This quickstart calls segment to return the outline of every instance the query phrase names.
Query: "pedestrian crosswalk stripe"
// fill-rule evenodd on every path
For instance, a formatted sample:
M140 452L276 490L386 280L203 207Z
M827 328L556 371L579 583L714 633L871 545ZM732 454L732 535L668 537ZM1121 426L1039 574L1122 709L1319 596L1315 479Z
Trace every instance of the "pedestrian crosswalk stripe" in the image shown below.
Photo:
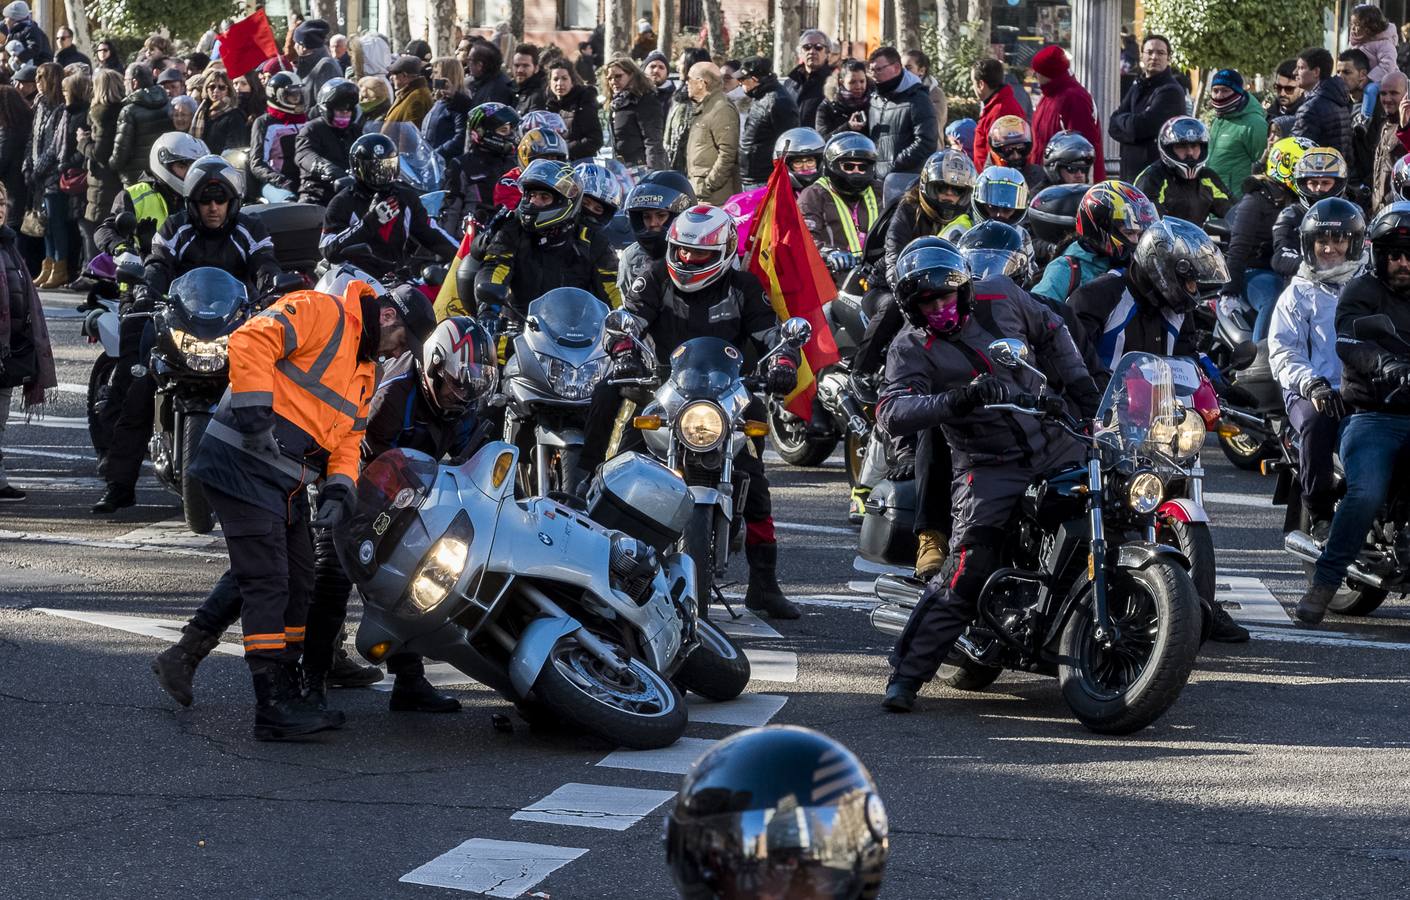
M691 694L687 699L690 723L716 724L743 727L753 727L765 725L780 711L787 701L786 697L780 695L745 693L733 700L721 702L711 702Z
M798 658L796 652L761 649L749 647L743 650L751 665L751 680L792 683L797 681L798 669Z
M1267 588L1261 579L1255 577L1218 574L1216 576L1216 598L1232 617L1244 623L1262 623L1278 625L1289 625L1291 620L1285 608Z
M576 783L569 783L561 786L546 796L512 815L511 820L622 831L630 827L675 795L671 791Z
M621 749L614 751L595 765L602 767L684 775L701 755L717 742L713 740L688 737L682 737L669 747L653 750L631 750Z
M558 869L587 853L587 849L561 847L538 844L474 838L463 843L401 877L400 882L455 889L500 898L518 897Z

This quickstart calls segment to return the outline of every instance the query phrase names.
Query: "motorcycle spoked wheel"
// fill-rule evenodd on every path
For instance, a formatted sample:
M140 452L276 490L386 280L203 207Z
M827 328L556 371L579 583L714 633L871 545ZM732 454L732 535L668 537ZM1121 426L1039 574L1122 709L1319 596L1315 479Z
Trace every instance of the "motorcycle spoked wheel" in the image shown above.
M184 416L183 434L177 437L182 443L181 497L184 517L189 529L196 534L207 534L214 528L214 516L200 481L188 473L209 420L209 415L189 414Z
M1265 442L1242 432L1231 437L1218 436L1218 442L1222 452L1231 464L1242 471L1259 471L1262 460L1273 458L1277 453Z
M539 700L586 730L616 744L633 749L657 749L671 745L682 736L688 722L686 708L675 686L643 661L629 657L609 639L599 636L625 663L623 672L614 672L570 635L558 640L533 687Z
M117 365L117 359L104 354L96 359L90 372L86 401L86 412L90 440L96 455L100 458L106 453L111 440L111 429L102 422L102 411L108 400L111 387L111 381Z
M771 396L767 403L769 438L781 458L790 465L802 467L816 467L829 457L837 445L837 437L809 438L806 433L807 424L803 420L787 415L781 404Z
M859 486L861 474L865 461L869 443L867 439L849 430L844 439L844 457L850 486L854 488Z
M1185 522L1170 516L1162 521L1157 532L1157 540L1181 551L1189 562L1188 572L1201 602L1201 642L1207 640L1213 628L1212 616L1206 607L1216 603L1216 562L1215 549L1209 524L1198 522Z
M1094 619L1090 594L1073 610L1060 638L1059 682L1066 703L1086 728L1101 734L1131 734L1154 722L1175 702L1193 670L1200 643L1201 610L1194 584L1180 565L1159 559L1140 569L1117 569L1109 574L1107 586L1109 617L1115 633L1110 647L1101 647L1094 638Z
M672 679L682 691L689 690L711 701L726 701L738 697L743 691L751 677L750 662L740 648L720 629L709 620L702 618L697 621L697 631L700 643L687 657Z

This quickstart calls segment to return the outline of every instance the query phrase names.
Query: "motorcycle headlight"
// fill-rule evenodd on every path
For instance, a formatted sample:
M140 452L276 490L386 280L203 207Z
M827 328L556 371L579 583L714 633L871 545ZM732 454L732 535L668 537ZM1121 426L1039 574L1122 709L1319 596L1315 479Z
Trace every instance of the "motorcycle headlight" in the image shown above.
M1206 429L1202 416L1193 410L1187 408L1183 419L1176 429L1175 442L1176 455L1182 459L1192 456L1197 453L1202 446L1206 435Z
M228 354L228 334L208 341L202 340L189 333L176 328L170 328L171 337L187 366L194 371L202 373L211 373L220 371L226 366Z
M1127 502L1131 509L1140 514L1145 515L1154 512L1163 498L1163 482L1154 472L1142 471L1134 474L1127 483Z
M414 606L422 612L429 611L444 601L459 579L468 558L468 543L455 537L446 536L438 540L423 560L412 579L409 595Z
M581 400L589 398L597 385L606 374L610 363L609 358L604 356L591 360L579 367L575 367L555 357L540 356L539 358L544 367L550 386L559 396L569 400Z
M681 440L691 449L698 452L706 452L715 448L724 440L725 422L722 410L715 404L708 401L699 401L687 405L677 417L676 426L677 433Z

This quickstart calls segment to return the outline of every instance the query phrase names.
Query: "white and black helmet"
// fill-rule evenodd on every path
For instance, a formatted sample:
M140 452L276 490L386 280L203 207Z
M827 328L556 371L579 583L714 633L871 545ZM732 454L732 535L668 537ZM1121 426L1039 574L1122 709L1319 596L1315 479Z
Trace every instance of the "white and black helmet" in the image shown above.
M213 198L223 199L229 203L221 229L230 229L238 215L244 191L244 179L240 172L223 157L211 154L199 158L192 163L186 177L183 188L189 220L194 227L204 228L198 207L202 201Z
M783 159L795 192L799 191L817 181L822 175L825 140L815 129L804 127L796 127L785 131L776 139L773 150L773 160ZM793 165L794 161L810 159L815 163L812 172L794 172Z
M424 344L416 362L427 400L433 409L447 418L457 417L495 389L498 377L497 358L493 340L483 326L470 317L454 316L440 322Z
M184 196L185 173L178 174L172 167L180 163L189 168L194 161L211 153L203 141L184 132L170 131L158 138L149 152L148 171L175 195Z
M682 212L672 224L668 236L666 259L668 272L677 289L689 293L698 291L715 282L737 265L737 229L733 218L721 208L702 204ZM703 261L687 260L683 251L704 251L707 255Z

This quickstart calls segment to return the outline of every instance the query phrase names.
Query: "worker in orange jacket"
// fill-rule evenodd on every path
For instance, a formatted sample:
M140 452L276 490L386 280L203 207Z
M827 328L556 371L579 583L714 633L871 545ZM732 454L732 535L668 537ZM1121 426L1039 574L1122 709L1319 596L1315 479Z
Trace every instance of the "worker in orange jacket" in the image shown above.
M341 726L344 716L303 701L299 666L314 568L307 486L322 478L315 528L331 528L353 509L361 440L375 383L375 359L401 341L391 294L381 298L364 282L352 281L341 298L311 290L291 293L240 327L229 339L230 385L207 428L190 471L201 480L226 537L231 569L240 589L244 647L256 695L255 738L261 740L280 740Z

